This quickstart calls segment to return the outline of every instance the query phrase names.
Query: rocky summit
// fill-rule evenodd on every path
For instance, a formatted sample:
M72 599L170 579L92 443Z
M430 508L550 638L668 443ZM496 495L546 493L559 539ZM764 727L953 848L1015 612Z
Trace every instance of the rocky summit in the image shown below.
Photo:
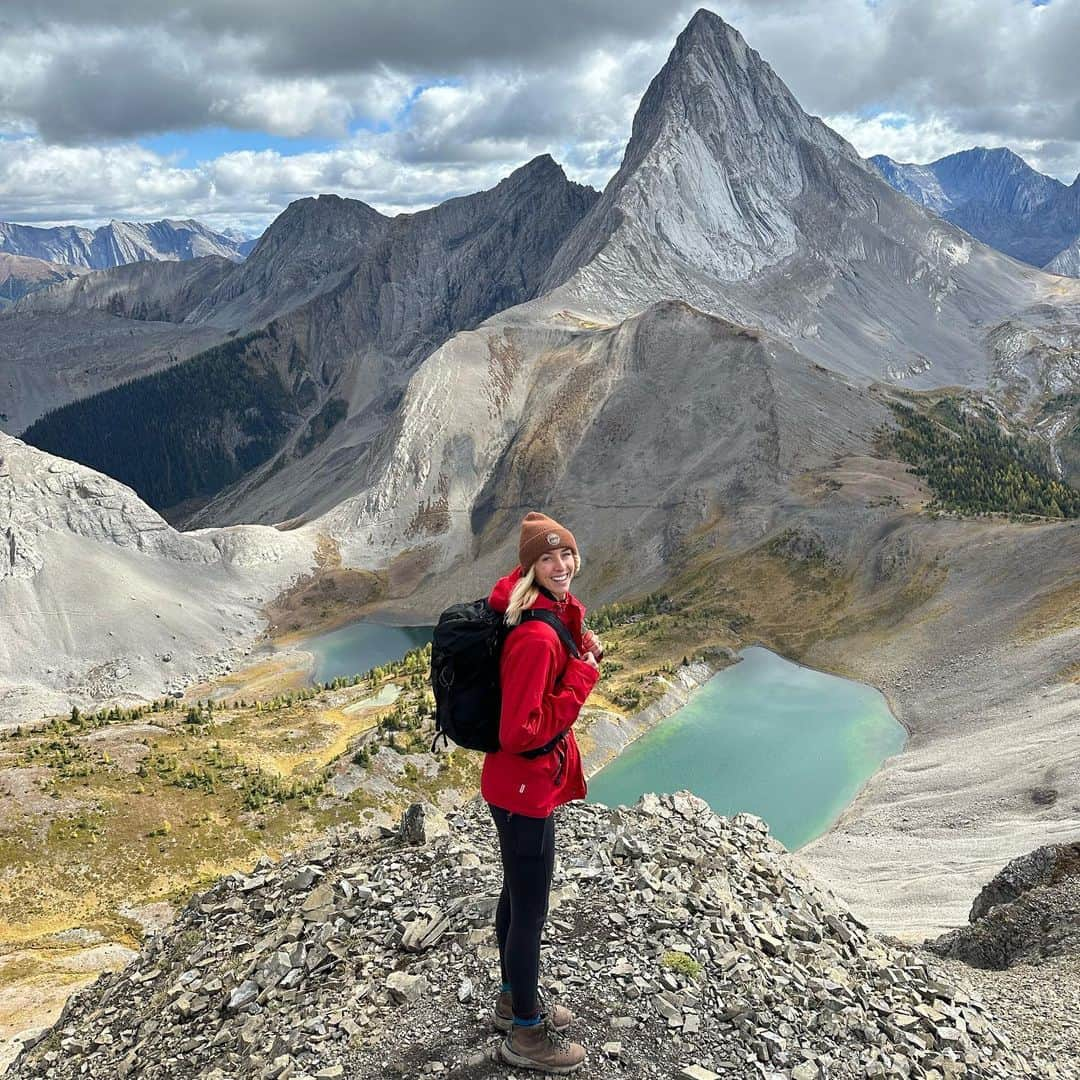
M877 938L801 871L755 816L719 817L692 794L645 795L632 809L577 803L560 812L556 871L542 962L541 987L575 1013L572 1035L589 1049L583 1076L838 1080L850 1077L920 1078L1066 1076L1053 1066L1036 1066L1013 1050L979 999L942 976L923 953ZM71 998L57 1024L28 1040L9 1077L293 1079L437 1076L468 1078L511 1075L499 1061L490 1015L499 984L493 917L500 881L493 827L484 804L475 799L448 817L410 808L397 831L383 827L327 833L315 847L276 863L264 858L249 874L233 873L190 901L171 927L150 937L135 960Z

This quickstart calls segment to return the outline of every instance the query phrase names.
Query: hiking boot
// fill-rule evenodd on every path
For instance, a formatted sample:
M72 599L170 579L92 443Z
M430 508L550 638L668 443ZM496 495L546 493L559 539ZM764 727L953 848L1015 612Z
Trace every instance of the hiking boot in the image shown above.
M573 1020L573 1016L569 1009L556 1002L549 1005L544 999L542 992L537 988L537 1003L542 1014L546 1011L550 1015L553 1027L558 1031L563 1031L569 1027ZM511 1031L513 1024L512 998L510 991L504 991L499 994L493 1013L493 1023L496 1029L507 1032Z
M549 1073L562 1074L576 1071L584 1064L586 1055L584 1047L570 1040L563 1034L556 1030L547 1014L542 1014L541 1023L531 1026L523 1026L515 1024L499 1045L500 1056L508 1064Z

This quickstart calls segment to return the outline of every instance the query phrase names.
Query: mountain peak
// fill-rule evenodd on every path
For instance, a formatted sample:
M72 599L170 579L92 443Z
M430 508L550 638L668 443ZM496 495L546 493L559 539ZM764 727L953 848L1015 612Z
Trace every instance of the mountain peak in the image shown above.
M736 40L745 46L741 35L718 15L704 8L698 8L676 40L675 49L684 48L695 41L707 42L715 40L719 36Z
M506 180L549 176L565 178L565 172L549 153L543 153L533 158L510 173Z
M1010 148L975 146L943 157L928 164L897 163L881 156L871 159L888 183L910 198L946 218L984 242L1020 260L1042 267L1072 246L1077 236L1076 192L1054 178L1040 173ZM1061 265L1074 265L1070 256L1065 263L1055 261L1053 269L1059 272Z
M1023 158L1007 147L999 147L987 148L980 145L945 156L933 163L935 167L948 163L973 168L988 168L1007 169L1035 173L1035 171Z
M793 206L800 195L821 182L820 158L838 160L865 173L866 167L849 143L803 111L784 83L734 29L713 13L700 9L679 36L663 68L651 82L639 106L622 164L589 217L577 228L553 266L546 285L559 284L597 255L617 229L639 251L643 245L654 250L657 280L664 280L673 259L714 281L741 281L793 254L798 246Z

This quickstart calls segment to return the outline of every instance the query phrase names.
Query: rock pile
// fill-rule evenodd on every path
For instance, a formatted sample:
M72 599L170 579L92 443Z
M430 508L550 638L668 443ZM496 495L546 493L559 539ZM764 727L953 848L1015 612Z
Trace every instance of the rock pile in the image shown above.
M1037 1075L997 1030L980 1001L939 976L919 954L876 939L823 889L793 871L782 848L755 817L720 818L691 794L645 796L630 809L576 803L558 812L556 875L542 961L542 987L575 1012L573 1035L590 1050L583 1076L604 1077L756 1078L810 1080L872 1077L941 1080ZM59 1022L23 1050L9 1076L36 1077L309 1080L443 1075L458 1080L508 1075L493 1053L499 1037L489 1023L498 984L498 960L492 924L500 878L493 826L483 804L474 800L440 824L438 814L414 815L409 844L398 830L331 832L314 848L275 864L263 859L249 875L232 874L192 900L169 929L149 938L136 960L71 998Z
M1080 841L1068 844L1047 845L1011 861L981 890L969 914L969 924L926 943L928 949L940 956L958 959L977 967L1002 970L1020 961L1032 962L1063 955L1080 956Z

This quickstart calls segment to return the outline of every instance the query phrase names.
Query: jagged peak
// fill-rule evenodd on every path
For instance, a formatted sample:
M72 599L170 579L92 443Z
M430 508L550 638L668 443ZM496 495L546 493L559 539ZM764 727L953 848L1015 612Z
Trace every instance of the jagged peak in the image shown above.
M549 153L543 153L520 166L499 182L494 190L526 186L531 187L537 185L564 186L599 198L599 192L590 186L572 181L568 178L564 169Z
M735 29L714 13L700 9L679 35L666 62L650 84L638 108L620 171L624 173L638 164L663 131L672 128L695 129L716 156L728 157L732 140L744 134L755 140L764 137L774 144L806 137L854 160L860 160L852 147L818 120L805 113L785 83ZM745 146L752 158L756 154L752 147Z
M554 169L563 174L563 169L554 159L550 153L545 152L535 157L514 171L515 173L535 170L538 171Z
M557 181L568 182L564 170L549 153L544 153L537 156L515 169L500 181L497 187L505 185L516 185L522 183L532 183L550 181Z
M700 8L679 35L665 64L654 81L666 84L677 82L699 85L704 81L714 81L716 75L729 87L740 72L759 70L779 82L771 68L747 43L739 32L716 14ZM694 64L693 59L704 60L704 64Z
M388 220L385 215L361 200L348 198L332 193L321 193L292 201L270 224L263 235L270 235L278 233L283 229L302 227L304 222L340 219L344 214L370 220Z
M675 49L687 49L694 46L714 47L717 43L736 52L740 50L750 51L741 34L721 17L715 13L701 7L693 15L676 40Z
M1012 168L1033 172L1037 172L1022 157L1009 148L1002 146L990 148L977 146L956 152L938 159L932 163L935 167L944 163L966 163L977 160L980 164L1006 165Z

